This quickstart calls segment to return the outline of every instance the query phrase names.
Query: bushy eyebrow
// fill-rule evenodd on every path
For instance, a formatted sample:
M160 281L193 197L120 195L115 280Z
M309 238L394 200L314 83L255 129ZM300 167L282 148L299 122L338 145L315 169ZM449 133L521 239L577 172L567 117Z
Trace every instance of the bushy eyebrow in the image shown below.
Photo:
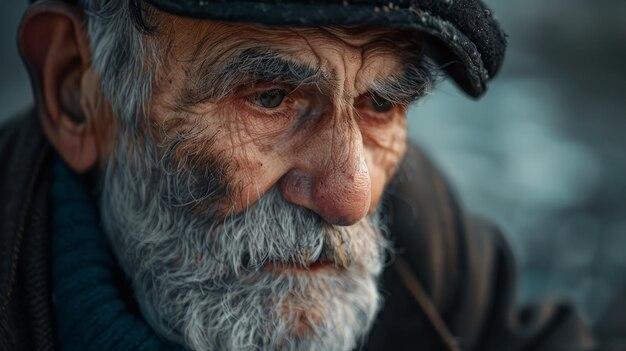
M321 91L332 91L336 84L333 79L334 74L318 66L314 67L285 58L285 54L273 50L258 48L252 48L241 51L237 54L232 54L226 59L206 59L188 72L185 86L177 99L178 106L190 106L203 101L216 101L232 93L240 87L261 82L269 82L292 85L298 87L305 86L314 86ZM398 104L408 105L428 92L433 82L432 70L422 64L421 58L415 58L405 64L405 69L398 74L387 77L381 77L374 80L368 92Z
M312 84L318 86L329 85L329 76L319 67L311 67L307 65L286 59L284 54L276 51L265 49L246 49L237 54L230 54L230 58L219 60L208 60L191 69L187 75L185 87L178 100L180 104L189 105L204 101L218 100L230 94L240 87L260 82L272 82L300 86L304 84Z
M275 51L248 49L243 52L234 63L225 67L221 74L225 76L236 76L241 73L248 76L255 80L267 82L278 81L282 83L291 84L314 83L318 85L325 83L327 75L320 67L312 67L283 58L281 54Z
M370 88L370 93L375 94L382 98L397 104L408 106L413 102L430 93L436 81L436 70L428 64L421 58L415 58L407 63L403 71L395 75L375 79Z

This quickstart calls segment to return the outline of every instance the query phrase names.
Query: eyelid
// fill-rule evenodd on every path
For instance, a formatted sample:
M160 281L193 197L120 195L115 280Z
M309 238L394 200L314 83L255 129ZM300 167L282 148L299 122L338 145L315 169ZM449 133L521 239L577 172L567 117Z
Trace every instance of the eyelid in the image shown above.
M386 99L375 93L368 92L358 97L355 102L354 107L358 112L357 113L361 120L367 125L383 125L395 120L397 115L401 114L405 107L401 104ZM377 111L372 106L373 102L372 100L376 97L387 100L392 104L391 108L387 111Z
M247 96L270 91L277 89L286 91L287 97L297 90L293 86L286 84L282 83L270 82L257 81L249 84L243 85L239 87L235 90L236 94L243 95Z
M262 84L268 87L259 89L258 86L254 88L246 89L246 93L240 94L240 96L251 111L254 114L260 118L273 118L277 117L290 119L297 115L292 105L294 98L290 96L290 90L280 86L282 84ZM255 100L260 97L260 95L266 92L272 91L273 90L282 90L286 91L285 100L280 105L275 108L265 108L257 103Z

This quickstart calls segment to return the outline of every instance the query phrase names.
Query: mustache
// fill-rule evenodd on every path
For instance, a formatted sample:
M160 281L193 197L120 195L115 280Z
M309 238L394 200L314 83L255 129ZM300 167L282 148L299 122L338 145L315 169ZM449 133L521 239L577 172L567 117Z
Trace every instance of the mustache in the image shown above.
M324 221L319 215L305 208L294 205L284 200L278 190L274 188L262 196L259 201L242 213L228 216L222 221L208 225L204 233L184 232L177 242L189 254L176 258L176 265L194 265L199 269L209 272L215 277L238 276L244 274L258 273L267 263L271 263L308 269L317 262L328 263L339 269L347 269L356 268L365 270L381 260L381 253L389 246L373 219L369 218L349 227L334 226Z

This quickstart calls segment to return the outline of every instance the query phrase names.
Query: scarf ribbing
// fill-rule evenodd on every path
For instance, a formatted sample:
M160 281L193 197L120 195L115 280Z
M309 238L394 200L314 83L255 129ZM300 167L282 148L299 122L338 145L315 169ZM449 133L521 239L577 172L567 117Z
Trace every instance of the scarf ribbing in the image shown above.
M123 351L128 350L142 350L151 351L180 349L161 341L147 323L141 318L127 283L109 248L104 234L99 224L99 217L95 202L83 179L71 171L63 161L57 159L54 164L52 192L53 224L53 292L57 324L56 333L58 345L62 351L109 350Z

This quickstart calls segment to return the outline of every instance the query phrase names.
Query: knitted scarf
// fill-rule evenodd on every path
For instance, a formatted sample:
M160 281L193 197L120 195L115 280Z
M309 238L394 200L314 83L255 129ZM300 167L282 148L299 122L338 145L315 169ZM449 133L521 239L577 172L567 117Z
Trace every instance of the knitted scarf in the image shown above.
M177 350L181 349L162 341L142 318L132 295L129 285L111 253L104 234L99 224L99 218L95 200L92 196L84 179L71 171L63 161L56 159L54 165L52 190L53 272L52 283L57 327L56 331L57 343L62 351L109 350L123 351L128 350Z

